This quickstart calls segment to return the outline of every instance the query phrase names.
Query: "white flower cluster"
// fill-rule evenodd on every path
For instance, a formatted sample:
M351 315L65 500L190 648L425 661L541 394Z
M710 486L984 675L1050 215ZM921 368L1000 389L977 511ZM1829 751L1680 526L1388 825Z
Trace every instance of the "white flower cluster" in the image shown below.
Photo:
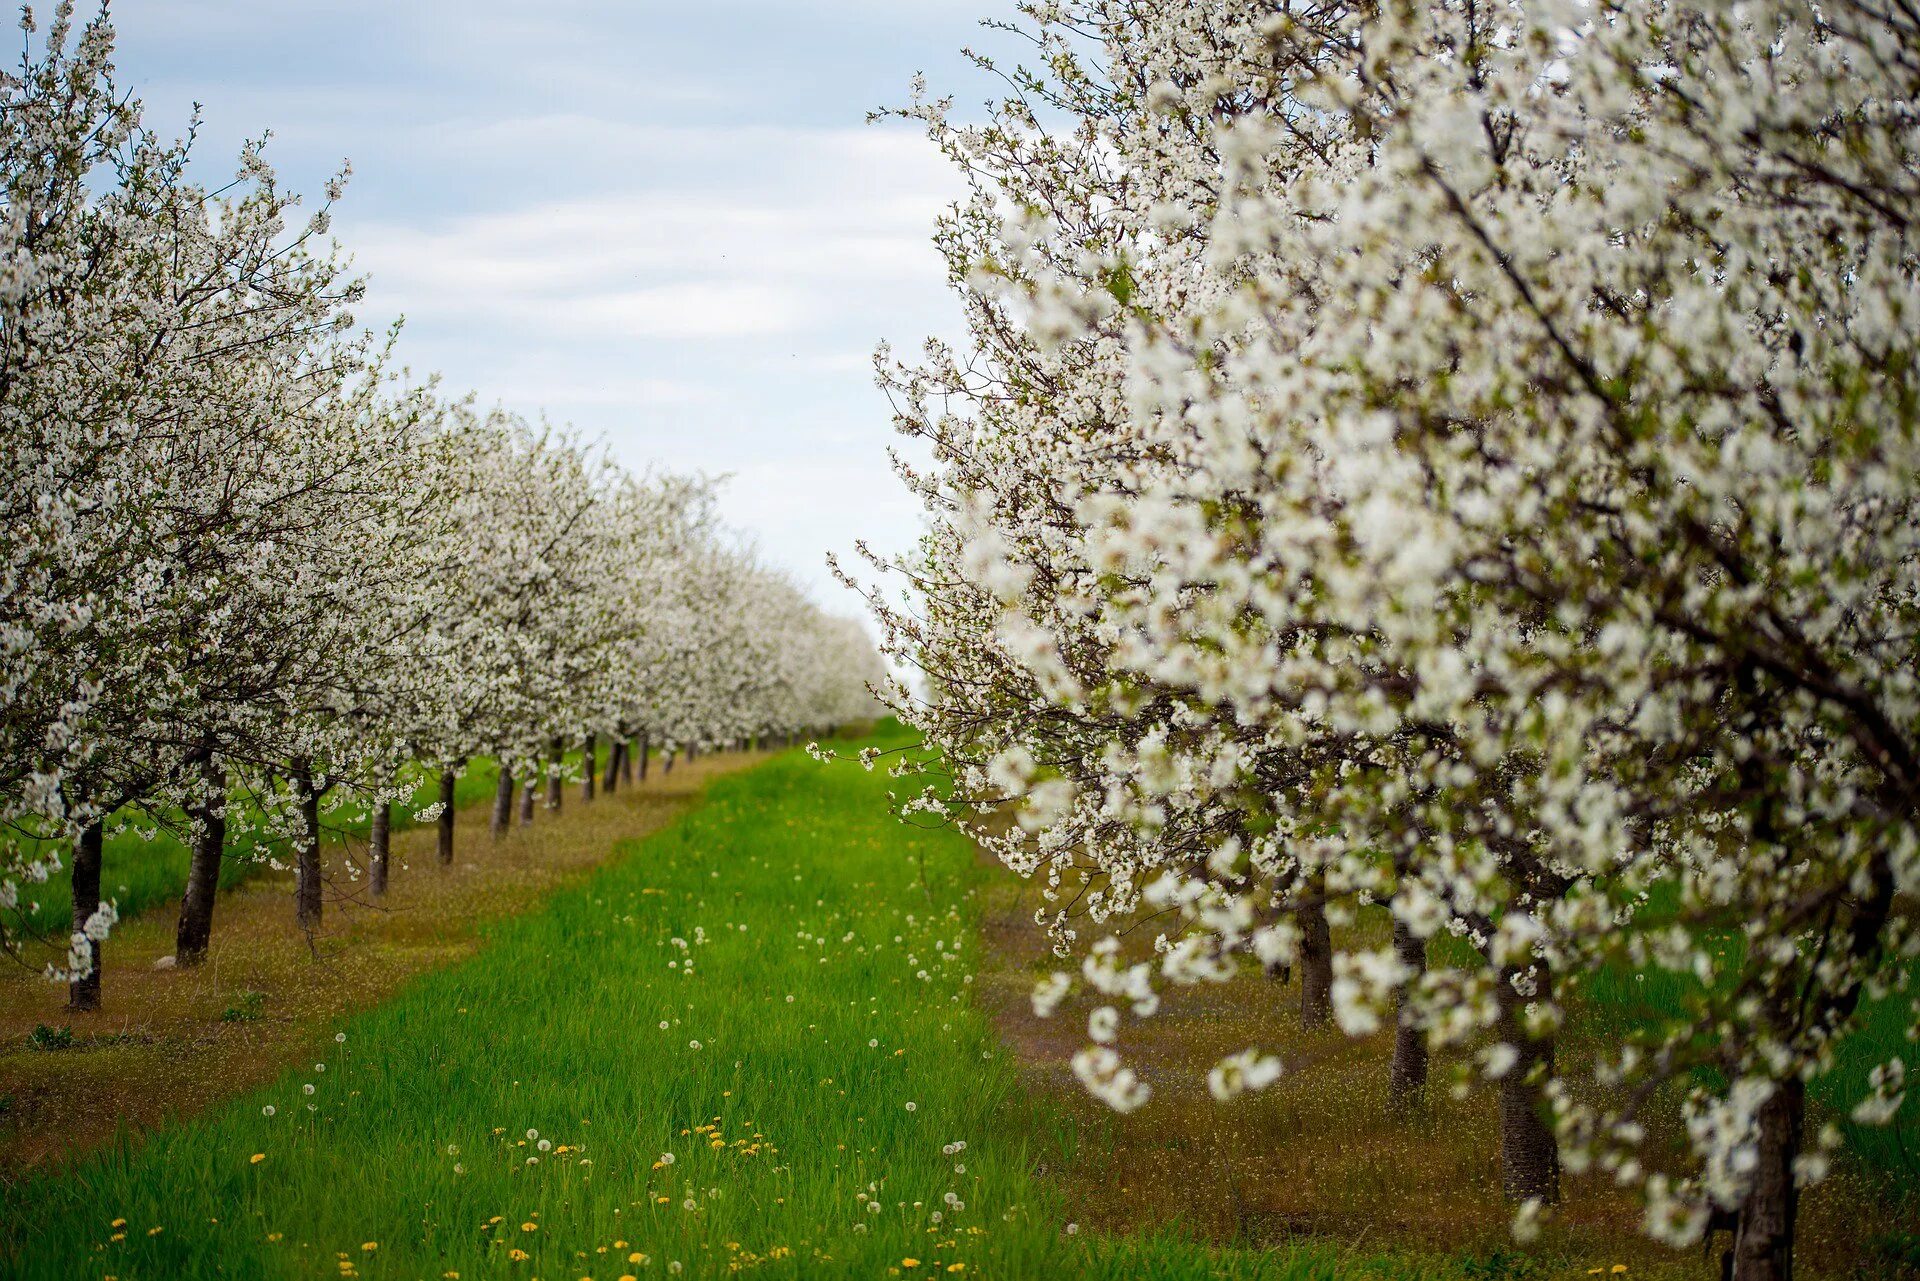
M969 344L877 363L901 430L930 444L936 466L900 469L931 523L923 548L875 571L905 578L913 609L868 590L891 656L923 677L887 692L955 781L911 803L970 824L1008 867L1041 881L1057 948L1078 948L1078 924L1156 914L1159 983L1224 981L1249 957L1300 982L1303 1019L1357 1033L1394 1028L1393 1095L1416 1098L1432 1051L1458 1053L1501 1091L1505 1180L1530 1226L1559 1193L1559 1168L1596 1168L1646 1190L1654 1235L1691 1240L1718 1214L1738 1218L1736 1275L1761 1276L1790 1254L1793 1187L1825 1167L1800 1141L1807 1092L1869 1000L1901 1000L1920 937L1920 251L1913 222L1920 172L1919 30L1908 11L1859 3L1342 3L1275 5L1268 0L1069 0L1025 7L1039 60L984 123L962 125L924 96L906 108L973 184L937 236L965 302ZM1658 972L1675 995L1619 1039L1562 1044L1561 1030L1606 977ZM1145 1087L1119 1064L1111 1006L1074 1069L1115 1106L1136 1106ZM1684 1156L1644 1141L1666 1082L1688 1097ZM1136 969L1095 950L1082 979L1106 997ZM1890 1063L1857 1120L1892 1120L1899 1072ZM1254 1059L1215 1069L1216 1095L1258 1078ZM1071 993L1060 975L1035 994L1043 1014Z

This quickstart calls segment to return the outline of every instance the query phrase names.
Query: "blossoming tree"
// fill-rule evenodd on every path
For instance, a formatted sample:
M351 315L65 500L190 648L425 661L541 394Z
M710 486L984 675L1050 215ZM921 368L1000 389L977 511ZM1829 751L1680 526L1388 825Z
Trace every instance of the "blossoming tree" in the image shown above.
M1008 72L1017 90L984 125L956 124L938 99L910 107L976 185L938 235L967 309L971 348L883 369L904 429L934 443L936 469L906 474L933 520L922 554L893 564L917 590L912 614L873 594L892 651L928 678L890 692L955 772L954 813L1017 805L1021 826L989 843L1019 871L1047 875L1061 947L1077 946L1069 901L1102 920L1149 908L1177 920L1153 965L1092 948L1082 981L1106 997L1075 1066L1116 1107L1145 1098L1116 1049L1121 1007L1150 1016L1157 984L1227 979L1242 953L1305 972L1303 1013L1360 1033L1396 1021L1395 1091L1417 1089L1428 1045L1461 1051L1501 1088L1503 1164L1524 1223L1558 1195L1559 1167L1597 1168L1646 1191L1648 1231L1679 1244L1730 1222L1733 1276L1789 1276L1797 1189L1822 1176L1837 1132L1807 1133L1806 1096L1867 1001L1905 987L1916 950L1915 500L1915 80L1912 17L1868 5L1321 5L1090 2L1025 6L1045 73ZM1657 969L1680 980L1677 1007L1607 1045L1565 1040L1594 980ZM1899 1109L1904 1066L1889 1057L1854 1119L1887 1120ZM1273 1076L1257 1046L1215 1070L1225 1097ZM1648 1138L1660 1101L1679 1097L1679 1150ZM1361 927L1385 907L1392 937Z

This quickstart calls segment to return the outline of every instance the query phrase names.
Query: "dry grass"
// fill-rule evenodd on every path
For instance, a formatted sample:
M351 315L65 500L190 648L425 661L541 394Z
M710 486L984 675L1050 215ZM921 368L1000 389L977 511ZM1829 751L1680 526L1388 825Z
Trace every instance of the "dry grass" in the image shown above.
M210 957L194 969L155 969L154 962L174 952L174 915L160 909L119 925L107 946L103 1011L79 1015L65 1009L65 991L18 967L0 977L0 1169L6 1178L93 1150L123 1130L146 1131L170 1116L186 1116L268 1081L291 1063L314 1055L343 1016L390 996L414 974L467 957L480 945L486 924L536 905L553 889L579 879L611 854L616 842L656 831L689 809L710 779L763 758L749 754L724 754L678 763L671 773L585 804L571 788L558 816L540 809L533 826L490 839L485 805L460 812L454 864L443 868L435 860L431 827L395 834L390 893L371 902L339 847L329 847L329 892L322 928L310 938L294 926L291 875L258 876L218 900ZM60 1050L35 1049L29 1035L39 1025L71 1029L75 1044Z
M1018 1052L1024 1083L1064 1119L1048 1170L1085 1228L1126 1234L1176 1223L1205 1240L1250 1248L1314 1239L1363 1250L1389 1249L1457 1256L1484 1275L1583 1275L1624 1263L1631 1277L1706 1277L1718 1271L1699 1251L1676 1254L1637 1235L1639 1208L1631 1197L1602 1178L1569 1178L1557 1218L1522 1260L1508 1230L1512 1209L1500 1193L1496 1100L1488 1089L1453 1098L1445 1065L1436 1063L1428 1110L1413 1118L1394 1118L1384 1100L1392 1034L1355 1041L1333 1030L1305 1033L1296 1017L1300 989L1251 972L1229 985L1173 992L1156 1018L1128 1025L1121 1042L1129 1064L1154 1088L1149 1105L1120 1117L1086 1095L1073 1078L1067 1059L1085 1041L1084 1006L1067 1006L1048 1021L1034 1017L1029 999L1035 979L1057 965L1032 914L1041 901L1033 887L1001 872L993 880L982 909L989 961L978 988L1003 1040ZM1805 1276L1899 1275L1874 1254L1873 1239L1900 1228L1895 1209L1844 1173L1811 1190L1803 1207L1798 1265ZM1277 1052L1288 1070L1278 1083L1252 1101L1221 1107L1205 1088L1205 1072L1220 1056L1252 1046Z

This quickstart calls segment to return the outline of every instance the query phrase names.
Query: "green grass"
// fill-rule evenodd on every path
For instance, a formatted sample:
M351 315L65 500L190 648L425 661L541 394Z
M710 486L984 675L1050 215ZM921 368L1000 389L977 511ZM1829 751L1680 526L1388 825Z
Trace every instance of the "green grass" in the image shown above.
M970 901L980 870L961 836L903 828L886 814L884 777L791 754L712 785L707 804L540 909L497 926L479 957L421 979L399 998L347 1023L329 1055L210 1115L11 1188L0 1205L9 1235L0 1270L22 1278L337 1275L342 1259L361 1277L595 1277L655 1274L726 1275L732 1263L770 1275L914 1275L1063 1276L1418 1277L1444 1274L1447 1265L1318 1247L1223 1255L1174 1235L1114 1242L1066 1232L1070 1212L1033 1172L1035 1154L1058 1129L1040 1103L1026 1099L967 988L978 950Z

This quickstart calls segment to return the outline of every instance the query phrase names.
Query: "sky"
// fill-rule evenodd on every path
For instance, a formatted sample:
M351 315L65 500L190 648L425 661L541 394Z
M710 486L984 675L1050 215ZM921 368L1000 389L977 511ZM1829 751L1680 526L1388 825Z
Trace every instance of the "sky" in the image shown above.
M266 154L286 186L317 196L344 159L353 170L333 231L371 283L359 320L378 327L404 315L400 357L417 374L440 373L447 389L600 436L626 465L726 474L722 513L828 606L852 614L860 603L826 573L828 550L849 561L856 537L885 552L910 546L919 522L885 455L898 438L870 362L879 340L911 352L928 334L956 338L961 317L930 239L934 218L960 181L918 129L900 123L866 124L868 111L906 102L912 74L924 70L935 90L979 100L987 90L958 52L981 38L979 18L1006 15L1010 0L543 0L120 0L114 6L121 81L146 103L149 127L174 137L199 102L205 120L195 150L204 179L225 177L244 139L272 130Z

